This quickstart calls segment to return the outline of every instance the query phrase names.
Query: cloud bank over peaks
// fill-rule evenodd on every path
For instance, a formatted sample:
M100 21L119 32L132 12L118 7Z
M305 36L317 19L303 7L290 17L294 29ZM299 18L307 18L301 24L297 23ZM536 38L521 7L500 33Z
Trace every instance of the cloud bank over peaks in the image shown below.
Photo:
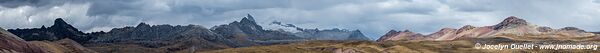
M209 27L228 23L239 20L247 14L252 14L259 25L266 26L275 21L293 24L298 27L309 28L320 28L325 29L330 28L351 29L349 30L358 29L372 39L375 39L392 29L397 30L403 30L407 29L416 32L429 34L445 27L454 28L458 28L464 25L483 26L488 26L499 23L505 18L509 16L516 16L534 24L556 28L560 28L569 26L576 27L590 31L600 31L600 25L598 25L600 18L600 3L596 0L548 0L544 1L526 0L50 0L2 0L0 3L0 27L12 29L17 28L31 28L51 25L52 20L56 18L63 18L75 27L85 32L100 31L107 31L115 27L134 26L139 23L144 22L153 25L160 24L183 25L194 24Z

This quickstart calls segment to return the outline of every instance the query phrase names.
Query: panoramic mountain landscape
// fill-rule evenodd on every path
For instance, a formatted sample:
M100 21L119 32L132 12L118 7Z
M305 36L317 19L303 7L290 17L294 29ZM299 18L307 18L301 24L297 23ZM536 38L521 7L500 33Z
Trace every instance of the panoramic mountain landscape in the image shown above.
M293 27L300 32L291 32L283 30L270 30L264 29L253 20L253 16L248 14L239 21L213 27L209 29L205 27L197 25L189 25L185 26L177 25L152 25L144 23L139 23L136 27L130 26L119 28L115 28L107 32L102 31L98 32L84 33L75 28L60 18L56 19L53 26L47 27L43 26L40 28L18 29L8 29L8 31L2 31L3 42L2 47L2 52L33 53L169 53L173 52L180 53L188 53L192 52L207 53L239 53L237 52L266 53L305 52L314 53L395 53L402 52L417 53L429 53L450 52L454 53L473 52L585 52L594 50L579 50L575 51L557 50L483 50L475 48L476 43L499 44L509 44L513 43L532 44L600 44L595 41L600 41L600 36L593 32L589 32L573 27L567 27L556 29L548 27L535 25L517 17L511 16L499 23L491 26L478 27L470 25L466 25L458 29L444 28L432 34L425 35L407 30L401 31L391 30L387 33L376 40L372 40L363 35L359 30L352 31L344 29L326 29L322 30L316 29L305 29L298 27Z
M600 0L546 0L542 1L534 0L0 0L0 53L599 53L600 43L600 17Z

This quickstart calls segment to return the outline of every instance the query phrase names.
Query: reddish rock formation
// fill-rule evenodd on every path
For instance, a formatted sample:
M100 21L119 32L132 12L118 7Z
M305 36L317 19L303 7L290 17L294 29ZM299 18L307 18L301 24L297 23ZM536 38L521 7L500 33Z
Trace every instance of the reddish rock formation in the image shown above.
M432 39L438 38L444 36L451 36L455 35L457 30L456 29L448 28L444 28L440 30L439 31L432 34L428 36L431 40Z
M381 37L376 41L380 41L395 40L418 40L423 39L426 37L424 36L423 35L418 33L412 32L408 30L403 31L395 32L395 30L392 30L385 35Z
M5 29L0 28L0 50L11 51L11 52L26 53L47 53L44 50L40 49L40 47L31 44L26 42L25 40L21 39L15 35L9 32L4 30Z
M593 36L596 34L586 32L577 28L573 27L567 27L556 30L553 29L548 27L542 26L533 25L522 19L518 18L514 16L510 16L501 22L497 24L492 26L476 27L469 25L464 26L457 30L455 29L448 28L444 28L440 30L439 31L428 35L422 35L418 36L414 35L419 33L407 32L396 32L390 31L390 32L379 39L377 41L397 40L401 40L405 39L414 40L437 41L452 40L464 38L483 38L498 37L495 35L504 34L510 34L518 36L531 35L562 35L560 36L549 36L547 37L559 38L584 37ZM423 37L429 37L427 38L417 39L422 36Z
M468 30L473 30L471 29L477 28L471 25L466 25L464 26L457 30L459 31L455 32L458 34L459 33L464 32Z
M494 25L494 29L497 30L505 28L513 27L520 26L524 26L529 24L524 20L519 18L518 18L514 16L511 16L505 19L501 22L498 24Z

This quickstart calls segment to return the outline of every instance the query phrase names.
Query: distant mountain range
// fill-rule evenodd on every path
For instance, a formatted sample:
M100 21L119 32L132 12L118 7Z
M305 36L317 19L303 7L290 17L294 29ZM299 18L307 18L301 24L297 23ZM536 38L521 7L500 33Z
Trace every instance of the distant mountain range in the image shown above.
M585 37L590 37L598 35L590 32L589 32L573 27L566 27L558 29L553 29L549 27L535 25L528 22L522 19L518 18L514 16L510 16L498 24L491 26L477 27L469 25L464 26L459 29L445 28L442 29L432 34L427 35L423 35L419 33L412 32L407 30L403 31L398 31L392 30L377 40L378 41L394 41L398 40L405 41L443 41L460 39L477 38L489 38L498 37L511 38L516 38L519 36L538 35L542 35L543 37L547 37L557 39L561 38L562 39ZM503 36L505 35L512 35L510 36Z
M169 25L150 25L145 23L141 23L134 27L115 28L107 32L100 32L84 33L75 28L60 18L56 19L54 25L48 27L42 26L41 28L21 29L8 29L11 32L27 41L48 41L53 42L60 41L64 39L71 39L86 47L101 53L126 52L136 52L134 53L145 52L159 53L164 52L177 52L200 51L213 50L218 49L231 48L278 44L283 44L303 41L316 40L370 40L358 30L350 31L346 30L334 29L329 30L307 29L300 32L291 32L276 30L266 30L256 23L254 19L250 14L239 21L235 21L228 24L216 26L209 29L198 25L191 25L183 26L179 25L175 26Z

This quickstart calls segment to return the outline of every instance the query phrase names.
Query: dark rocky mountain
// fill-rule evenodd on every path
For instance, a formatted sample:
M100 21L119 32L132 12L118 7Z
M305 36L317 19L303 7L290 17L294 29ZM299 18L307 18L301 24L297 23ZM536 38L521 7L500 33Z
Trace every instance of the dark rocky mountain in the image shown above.
M80 31L64 21L63 19L59 18L54 21L54 25L50 26L52 27L48 27L42 26L41 28L23 29L11 29L7 30L22 38L27 41L39 41L48 40L52 41L59 40L65 38L69 38L74 40L78 42L84 42L92 38L93 37L88 36L84 33Z
M523 26L527 26L528 24L529 23L524 20L519 18L518 18L514 16L511 16L505 19L501 22L500 23L493 26L495 30L499 30L500 29L512 27Z
M45 50L42 49L38 46L31 44L7 31L1 28L0 29L0 51L1 49L0 53L46 53Z
M300 39L300 37L294 36L295 35L289 33L272 30L265 30L254 21L254 20L248 18L252 18L251 14L246 17L242 18L243 19L239 22L235 21L231 23L225 25L221 25L217 26L211 28L211 30L219 34L221 34L229 38L241 40L257 40L261 41L270 40L285 40Z
M151 26L145 23L141 23L135 27L116 28L106 33L98 33L96 38L90 40L89 43L95 43L93 44L83 44L93 49L98 50L104 53L110 51L109 49L125 49L148 48L155 48L153 50L164 50L161 52L173 51L177 51L186 49L191 48L200 48L196 50L201 50L221 49L225 48L238 47L250 45L258 45L251 43L247 43L241 40L232 40L226 38L222 35L215 33L204 27L196 25L181 26L161 25L157 25ZM149 51L147 50L134 50L137 51ZM120 47L130 47L128 48L118 48ZM137 46L128 46L130 45L139 45ZM127 51L126 49L121 51ZM118 50L114 52L119 52Z

